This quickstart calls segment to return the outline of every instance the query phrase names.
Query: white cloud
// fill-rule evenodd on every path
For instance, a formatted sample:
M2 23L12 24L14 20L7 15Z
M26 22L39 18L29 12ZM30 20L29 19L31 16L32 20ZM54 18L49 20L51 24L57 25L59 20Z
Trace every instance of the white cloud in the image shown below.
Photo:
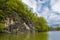
M22 0L22 2L23 2L29 6L29 7L33 8L34 12L36 11L36 6L37 8L36 3L36 1L32 0Z
M60 24L60 0L50 0L51 2L50 2L50 5L51 5L51 10L48 9L48 7L42 7L42 3L46 2L47 0L44 1L42 2L40 0L38 0L38 2L36 2L36 0L22 0L25 4L27 4L28 6L31 7L34 11L33 12L36 12L38 14L38 16L43 16L47 21L50 24ZM42 11L42 13L38 13L38 11ZM47 4L43 6L46 6ZM40 9L43 8L43 10ZM37 5L37 3L39 4ZM37 11L37 10L39 10Z
M52 10L55 11L59 12L60 14L60 1L56 2L53 6L52 4Z

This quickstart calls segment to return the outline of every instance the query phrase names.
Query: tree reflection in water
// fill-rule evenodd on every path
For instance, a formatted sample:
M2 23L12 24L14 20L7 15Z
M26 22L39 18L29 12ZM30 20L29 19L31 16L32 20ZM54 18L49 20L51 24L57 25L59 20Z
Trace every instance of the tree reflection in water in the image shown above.
M48 34L44 32L37 33L33 32L34 33L28 32L24 33L20 33L14 34L15 33L11 34L0 34L0 40L47 40L48 38L47 39L48 35Z

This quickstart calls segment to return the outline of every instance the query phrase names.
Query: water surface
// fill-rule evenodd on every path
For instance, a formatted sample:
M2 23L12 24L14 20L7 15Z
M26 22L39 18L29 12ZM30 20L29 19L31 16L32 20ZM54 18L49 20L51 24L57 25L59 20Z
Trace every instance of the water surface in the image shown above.
M11 34L0 34L0 40L60 40L60 31L53 31L51 32L46 32L34 33L26 32L28 33L21 33L13 34L15 33Z
M48 32L48 40L60 40L60 31L51 31L53 32Z

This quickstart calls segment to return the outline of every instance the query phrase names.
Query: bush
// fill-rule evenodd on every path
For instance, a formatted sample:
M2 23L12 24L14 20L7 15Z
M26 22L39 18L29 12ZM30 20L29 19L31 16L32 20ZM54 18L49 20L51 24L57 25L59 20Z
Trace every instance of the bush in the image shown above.
M4 32L3 28L4 30L4 24L2 23L0 23L0 32Z

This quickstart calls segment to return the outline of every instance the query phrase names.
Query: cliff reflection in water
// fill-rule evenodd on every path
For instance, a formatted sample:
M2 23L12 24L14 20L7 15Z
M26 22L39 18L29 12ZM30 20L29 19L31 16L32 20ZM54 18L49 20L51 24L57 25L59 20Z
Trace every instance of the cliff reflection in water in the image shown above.
M48 34L44 32L38 33L34 33L26 32L28 33L23 33L11 34L0 34L0 40L47 40L48 35L46 35Z

